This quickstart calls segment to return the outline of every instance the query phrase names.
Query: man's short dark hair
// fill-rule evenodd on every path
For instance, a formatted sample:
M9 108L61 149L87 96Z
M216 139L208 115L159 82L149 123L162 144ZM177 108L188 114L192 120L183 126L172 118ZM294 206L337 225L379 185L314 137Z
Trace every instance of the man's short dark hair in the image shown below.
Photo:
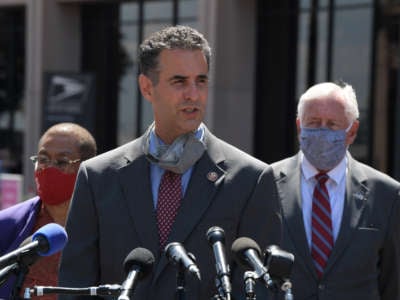
M154 84L158 82L158 62L159 56L162 50L169 49L200 50L202 51L207 61L208 67L210 69L210 64L211 50L207 41L201 33L191 27L179 25L177 26L168 27L154 33L149 37L140 45L139 50L138 60L140 72L150 78Z

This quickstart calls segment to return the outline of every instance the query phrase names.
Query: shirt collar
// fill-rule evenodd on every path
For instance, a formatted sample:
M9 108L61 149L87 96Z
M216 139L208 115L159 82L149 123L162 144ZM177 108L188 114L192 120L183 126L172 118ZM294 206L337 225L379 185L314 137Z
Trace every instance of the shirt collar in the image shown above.
M343 159L340 161L338 165L327 173L330 179L338 185L341 181L345 175L346 171L347 163L347 155L345 155ZM300 152L301 168L304 178L308 181L314 178L319 172L307 159L301 151Z

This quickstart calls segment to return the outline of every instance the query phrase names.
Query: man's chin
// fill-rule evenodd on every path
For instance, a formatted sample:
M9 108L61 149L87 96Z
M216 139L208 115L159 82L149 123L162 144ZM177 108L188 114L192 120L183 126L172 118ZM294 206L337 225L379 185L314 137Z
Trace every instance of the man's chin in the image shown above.
M201 121L197 120L188 120L183 124L182 129L184 133L192 132L196 131L199 127L201 123Z

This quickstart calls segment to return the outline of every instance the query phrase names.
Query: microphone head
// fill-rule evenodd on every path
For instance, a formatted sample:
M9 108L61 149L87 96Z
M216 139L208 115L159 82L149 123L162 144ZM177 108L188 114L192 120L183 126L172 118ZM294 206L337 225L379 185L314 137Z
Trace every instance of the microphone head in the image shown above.
M237 239L232 243L231 250L233 254L234 259L241 265L245 268L249 267L249 265L246 258L245 252L249 250L254 250L260 258L261 256L261 250L259 246L255 241L250 238L244 237L242 237Z
M125 273L127 273L127 274L131 271L134 266L136 266L140 268L139 277L137 278L142 279L148 275L152 271L153 265L155 261L154 255L147 249L145 248L137 247L130 252L125 259L123 264Z
M178 242L170 242L165 248L165 254L169 262L180 267L184 267L189 273L197 277L197 279L201 280L200 270L198 268L194 263L196 259L194 255L186 250L182 244Z
M220 242L224 244L225 242L225 234L223 229L217 226L214 226L209 228L206 234L206 236L210 245L213 245L214 243L219 241Z
M280 279L282 280L290 278L295 257L292 253L282 250L279 246L275 245L271 245L266 248L265 255L264 263L267 267L271 276L275 279Z
M182 251L186 252L186 251L181 243L177 242L172 242L168 244L165 247L164 251L166 256L168 260L171 260L173 253L175 249L178 249Z
M42 256L49 256L62 250L68 241L68 237L66 232L64 228L60 225L56 223L50 223L45 225L40 228L34 233L32 237L32 241L38 240L39 245L38 254Z

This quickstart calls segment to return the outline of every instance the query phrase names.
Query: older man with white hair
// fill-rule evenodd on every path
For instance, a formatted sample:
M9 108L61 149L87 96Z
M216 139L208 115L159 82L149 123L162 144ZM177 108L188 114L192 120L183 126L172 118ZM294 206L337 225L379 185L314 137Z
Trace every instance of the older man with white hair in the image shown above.
M348 300L361 299L365 300L392 299L400 299L400 282L399 278L400 262L400 194L400 184L388 176L370 167L355 160L348 151L348 147L354 142L359 126L359 113L355 92L349 84L340 85L327 82L314 85L300 97L296 122L300 147L299 154L275 163L273 167L281 200L284 232L282 248L295 254L295 261L292 274L293 291L295 299L300 300Z

